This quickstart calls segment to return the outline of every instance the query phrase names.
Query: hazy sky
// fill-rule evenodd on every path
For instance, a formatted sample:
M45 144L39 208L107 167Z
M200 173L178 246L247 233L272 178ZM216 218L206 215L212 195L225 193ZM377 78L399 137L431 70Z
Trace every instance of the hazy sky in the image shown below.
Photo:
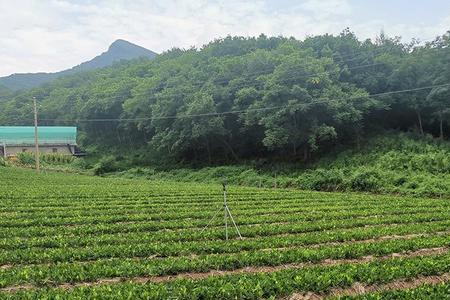
M373 38L383 30L389 35L400 35L407 41L414 37L427 40L450 30L450 0L270 0L256 0L252 1L234 0L36 0L0 0L0 76L18 72L58 71L68 68L90 59L107 49L108 45L118 38L122 38L157 52L161 52L172 47L181 47L200 46L214 39L231 35L255 36L260 34L294 36L301 39L308 35L327 33L338 33L348 26L361 38Z

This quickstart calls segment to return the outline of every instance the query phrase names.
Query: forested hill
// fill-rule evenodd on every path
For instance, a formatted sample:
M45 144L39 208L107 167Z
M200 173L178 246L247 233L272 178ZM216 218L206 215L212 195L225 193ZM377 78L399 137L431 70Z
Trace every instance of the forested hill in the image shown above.
M246 159L281 157L290 160L307 160L333 148L340 144L358 144L361 138L376 130L395 129L433 135L444 139L449 137L450 99L450 38L448 33L424 45L404 44L398 39L382 35L375 40L360 41L348 29L338 36L327 35L312 37L300 41L290 38L260 36L256 38L229 37L212 42L199 49L192 48L187 50L173 49L151 60L125 62L111 67L60 78L47 86L19 94L0 104L0 124L32 125L31 98L36 95L40 105L40 117L42 125L76 125L81 129L80 143L91 150L97 149L118 150L131 156L135 164L145 164L155 161L190 162L230 162Z
M122 60L129 60L143 57L153 59L157 54L154 52L124 40L119 39L111 44L107 51L97 56L91 60L83 63L70 69L54 73L37 73L15 74L5 77L0 77L0 86L3 86L3 89L8 89L12 91L34 88L63 76L76 73L82 71L92 70L105 67L110 66L115 62ZM2 87L0 87L0 98L1 96L1 91Z

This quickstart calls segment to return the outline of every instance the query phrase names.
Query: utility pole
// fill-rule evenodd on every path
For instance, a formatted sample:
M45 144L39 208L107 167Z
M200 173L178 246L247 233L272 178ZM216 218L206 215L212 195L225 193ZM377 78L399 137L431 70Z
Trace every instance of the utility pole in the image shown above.
M38 113L37 108L36 97L33 97L34 111L34 117L35 135L35 153L36 171L39 172L40 170L39 149L38 140Z
M5 142L2 143L3 149L3 157L6 161L7 158L7 156L6 143Z

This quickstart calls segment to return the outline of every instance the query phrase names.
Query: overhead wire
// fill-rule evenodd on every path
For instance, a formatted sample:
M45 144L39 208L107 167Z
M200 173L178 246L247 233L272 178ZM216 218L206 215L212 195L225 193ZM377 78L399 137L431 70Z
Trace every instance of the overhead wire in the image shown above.
M222 112L216 112L197 114L176 115L168 116L153 117L131 118L125 118L85 119L69 120L47 119L41 119L41 121L77 122L116 122L114 121L123 122L148 121L156 120L179 119L200 117L213 116L219 116L233 114L241 114L245 113L269 110L278 109L288 107L285 103L285 105L257 108L251 108L243 110L234 110ZM332 101L361 99L366 98L370 98L402 93L411 92L441 87L450 86L450 82L445 84L433 85L421 87L386 92L374 94L369 94L361 96L355 96L336 98L318 98L311 102L307 103L299 103L304 107L317 104L328 103Z
M52 122L56 121L65 123L72 122L76 123L81 122L101 122L122 121L126 122L135 121L165 119L173 119L178 117L183 118L187 117L188 115L184 116L177 115L175 116L152 117L130 118L115 118L93 119L78 119L72 120L50 119L40 119L41 121ZM286 83L289 81L297 80L300 78L306 78L315 77L321 75L343 72L345 70L353 70L383 65L385 63L379 62L375 63L350 67L343 69L338 69L330 71L326 71L310 74L306 74L294 77L287 80L280 81ZM193 117L203 116L218 115L241 113L253 111L275 109L278 107L270 107L268 108L259 108L235 111L222 112L218 113L209 113L193 115L189 115ZM381 95L385 95L399 92L403 92L419 90L448 85L446 84L442 85L439 85L399 91L395 91L377 94L368 95L367 97L375 97ZM256 82L248 83L243 82L232 86L235 88L252 87L256 85ZM254 72L256 73L247 73L245 79L249 79L248 76L260 76L274 74L272 73ZM215 85L222 82L229 84L232 79L227 80L212 80ZM208 82L203 80L196 82L200 85L204 85ZM339 63L344 63L353 60L360 59L360 57L353 57L353 59ZM146 93L141 93L139 94L135 94L132 96L141 96ZM326 57L317 58L313 56L313 59L318 59ZM273 71L274 67L267 70ZM362 50L361 53L367 53ZM307 62L309 59L305 59ZM328 98L326 101L330 101ZM313 103L319 103L318 101ZM281 106L285 108L285 105Z
M358 57L358 55L363 54L373 54L379 51L385 52L387 50L383 48L377 48L372 51L361 50L361 52L355 55L354 53L347 55L342 56L339 58L349 57L353 57L342 61L332 61L337 64L347 63L355 60L368 58L373 59L377 57ZM276 66L267 68L262 71L240 74L247 77L245 79L253 78L265 75L270 75ZM345 70L350 70L382 65L385 64L382 62L379 62L370 64L351 66L344 69ZM341 72L344 70L336 70L334 71L325 71L317 73L301 75L300 79L301 78L306 78L313 77L324 74L329 74ZM218 84L223 83L228 84L234 79L214 79L211 83ZM325 58L333 58L328 56L319 57L311 56L313 57L306 58L302 60L306 63L311 61L311 59L315 59L319 60ZM233 86L235 87L239 87L254 86L254 83L243 83ZM190 81L191 84L203 85L207 83L208 79L195 82ZM144 92L139 94L135 94L135 96L144 95ZM439 48L434 49L429 50L442 50ZM339 53L334 53L331 55L336 55ZM429 41L436 38L430 38ZM264 71L269 71L267 73Z
M315 77L321 75L337 73L346 71L351 70L361 69L371 67L380 66L386 64L383 62L377 62L375 63L362 65L358 65L344 68L345 69L338 69L330 71L324 71L310 74L306 74L291 78L289 81L296 80L299 78L308 78ZM253 73L240 74L246 76L244 79L255 79L260 76L270 75L274 73L257 72ZM252 87L257 84L253 82L251 83L247 83L243 82L233 85L234 88ZM217 84L223 83L228 85L234 78L232 79L224 79L220 80L216 79L210 83ZM189 84L195 84L199 87L208 83L207 79L201 80L194 82L190 81ZM145 93L136 93L132 96L141 96L145 95ZM264 70L273 71L275 68L268 68ZM440 49L430 49L433 50L442 50ZM283 82L288 83L285 79ZM315 59L321 59L319 58L314 58Z

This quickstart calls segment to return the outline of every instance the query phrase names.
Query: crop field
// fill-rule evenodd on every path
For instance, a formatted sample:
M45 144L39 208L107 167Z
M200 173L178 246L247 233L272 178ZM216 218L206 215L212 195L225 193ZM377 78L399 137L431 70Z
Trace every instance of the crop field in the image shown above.
M433 199L349 193L326 193L281 189L261 189L229 186L228 203L242 235L242 240L231 227L228 242L225 238L223 213L212 219L223 203L222 186L136 180L113 179L53 173L37 175L30 170L0 168L0 299L322 299L326 298L363 299L450 299L450 202L446 199Z

